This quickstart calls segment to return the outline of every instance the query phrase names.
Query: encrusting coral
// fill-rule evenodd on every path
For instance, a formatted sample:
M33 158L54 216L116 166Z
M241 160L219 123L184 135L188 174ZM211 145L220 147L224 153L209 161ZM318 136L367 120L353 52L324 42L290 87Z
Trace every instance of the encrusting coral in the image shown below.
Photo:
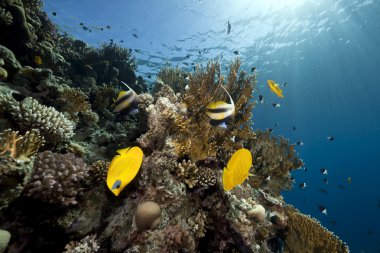
M68 205L73 205L77 204L77 197L80 196L83 191L83 185L88 178L88 168L82 159L75 157L72 153L62 154L57 154L50 151L46 151L38 154L34 166L33 173L30 181L26 186L24 190L26 195L50 203L67 206Z

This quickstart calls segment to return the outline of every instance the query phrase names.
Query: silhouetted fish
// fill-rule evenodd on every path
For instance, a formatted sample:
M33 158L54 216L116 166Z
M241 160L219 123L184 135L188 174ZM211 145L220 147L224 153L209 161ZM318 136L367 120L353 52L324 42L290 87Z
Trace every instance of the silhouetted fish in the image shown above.
M296 127L294 125L292 129L294 130L292 131L296 131Z
M52 15L55 16L58 14L56 12L52 12Z
M227 34L230 34L231 30L231 25L229 21L227 21Z
M323 179L324 184L328 184L328 179L326 178Z
M252 67L251 70L251 72L254 72L256 69L256 67Z
M299 146L303 146L305 144L301 141L297 141L296 144Z
M239 52L240 51L236 50L232 52L236 55L240 54L239 53Z
M135 34L132 34L133 37L137 38L139 37Z
M333 136L329 136L328 135L327 140L332 141L336 138Z
M260 103L264 103L264 97L261 95L259 95L259 101Z
M111 29L111 26L109 25L106 26L107 29Z
M326 168L321 168L320 171L321 174L326 175L328 174L328 172Z
M303 189L307 187L307 186L305 182L304 182L300 184L299 185L301 189Z
M327 215L327 209L322 205L318 205L318 208L321 213Z

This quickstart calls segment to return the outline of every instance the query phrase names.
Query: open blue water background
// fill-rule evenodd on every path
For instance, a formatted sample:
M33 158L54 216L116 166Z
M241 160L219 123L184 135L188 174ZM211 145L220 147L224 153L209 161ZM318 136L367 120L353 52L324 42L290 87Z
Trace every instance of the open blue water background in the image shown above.
M254 110L254 129L274 128L274 134L283 136L293 142L302 141L305 145L297 147L300 157L304 160L307 171L299 170L293 173L297 181L292 191L284 192L285 200L304 212L320 220L322 224L347 242L352 252L380 252L380 163L380 0L315 0L263 0L259 1L237 0L233 1L199 0L111 0L107 1L93 0L67 1L45 0L45 9L54 22L63 30L93 45L112 40L134 50L138 66L137 73L153 83L156 72L165 65L178 66L190 71L193 64L204 63L219 56L224 69L233 58L238 57L242 60L242 68L248 72L252 66L257 67L258 79L256 97L262 93L266 103L257 105ZM272 79L280 83L289 83L284 89L285 98L279 100L266 86L266 79ZM317 208L321 204L327 208L327 215L321 214ZM229 35L226 31L227 19L233 26ZM323 167L328 169L328 175L324 176L318 170ZM78 23L82 22L92 31L84 31ZM301 190L298 184L306 181L307 187ZM330 142L325 138L332 134L336 139ZM282 104L280 108L272 107L273 102ZM323 178L328 178L328 184L323 184ZM347 180L349 176L352 180L350 185ZM234 54L235 49L239 51L239 55Z

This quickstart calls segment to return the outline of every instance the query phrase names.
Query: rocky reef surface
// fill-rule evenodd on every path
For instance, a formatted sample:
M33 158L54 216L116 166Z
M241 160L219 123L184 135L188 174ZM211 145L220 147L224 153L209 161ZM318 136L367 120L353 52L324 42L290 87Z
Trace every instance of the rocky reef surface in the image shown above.
M224 252L349 252L347 245L317 221L285 203L280 194L282 190L293 188L290 172L302 166L302 162L297 156L293 146L285 139L266 132L252 129L253 92L256 82L255 76L240 70L240 60L231 61L228 74L223 76L218 62L210 61L205 67L197 66L191 74L175 68L163 68L157 75L162 79L149 95L144 79L135 75L135 61L131 51L115 44L104 44L94 48L65 34L61 34L43 11L41 2L33 0L0 0L0 248L1 252ZM142 166L136 178L116 198L107 187L105 177L110 163L117 149L138 145L145 153ZM228 192L223 190L221 179L223 169L233 152L242 147L250 150L253 155L252 177L241 185ZM235 102L236 111L235 116L226 129L211 126L205 112L205 107L212 99L227 100L226 95L217 87L223 82ZM117 85L121 81L127 82L138 95L139 114L134 115L113 114L111 106L120 89Z

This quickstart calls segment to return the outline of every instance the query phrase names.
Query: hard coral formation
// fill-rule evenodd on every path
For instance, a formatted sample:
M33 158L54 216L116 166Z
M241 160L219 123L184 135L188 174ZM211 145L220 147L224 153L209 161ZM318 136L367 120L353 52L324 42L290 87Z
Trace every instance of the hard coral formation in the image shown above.
M65 246L65 250L64 253L91 253L98 252L98 251L100 247L97 241L97 236L98 235L94 234L93 235L89 235L79 241L80 242L75 241L71 241Z
M176 68L166 67L161 69L157 75L163 82L171 87L175 93L185 94L187 82L186 77L188 77L188 73L177 67ZM154 85L153 93L155 93L160 90L161 83L156 83L155 87Z
M136 210L134 218L136 226L137 227L139 231L152 230L156 229L158 226L160 222L161 210L160 206L156 203L151 201L147 201L140 204L139 205Z
M31 176L32 172L32 162L26 159L16 160L8 155L10 154L6 154L4 155L0 155L0 209L7 207L12 201L19 197L25 186L29 180Z
M87 179L88 175L88 168L82 159L75 157L72 153L62 154L57 154L50 151L44 151L46 152L39 153L34 164L33 173L30 181L25 188L25 194L34 198L39 199L45 202L61 205L72 205L77 204L77 197L83 193L83 185Z
M257 131L255 140L253 143L251 150L254 155L253 158L253 167L254 169L253 174L256 176L249 178L252 185L265 189L278 196L283 189L292 189L292 182L290 174L291 171L299 168L302 166L302 162L298 157L294 148L294 145L290 145L288 141L282 137L277 138L273 136L268 132Z
M285 248L290 252L303 252L307 253L318 252L336 252L342 253L349 252L348 246L335 235L322 226L317 220L307 215L301 213L293 207L288 205L285 209L288 220L288 228L286 233Z
M6 252L5 251L5 250L7 247L11 237L11 234L6 230L0 229L0 253Z
M61 113L52 107L48 107L38 103L38 101L32 98L28 97L22 101L18 102L13 99L8 99L7 104L8 111L12 116L12 118L18 125L22 130L37 129L47 142L54 143L64 142L69 140L74 134L74 123L69 120Z
M8 153L14 159L20 160L24 160L36 154L39 148L44 144L44 140L42 136L40 136L39 131L35 129L26 132L24 136L19 135L18 131L13 131L9 129L0 134L0 155Z

